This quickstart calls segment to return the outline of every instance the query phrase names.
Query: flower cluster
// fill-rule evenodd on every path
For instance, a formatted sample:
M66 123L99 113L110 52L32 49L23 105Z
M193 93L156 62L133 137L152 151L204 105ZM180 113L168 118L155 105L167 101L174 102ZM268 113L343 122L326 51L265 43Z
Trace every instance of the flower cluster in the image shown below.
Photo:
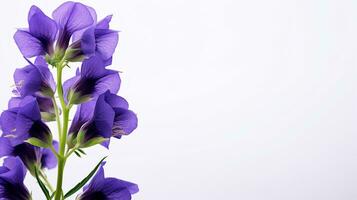
M37 180L47 200L51 199L60 200L64 199L83 189L82 193L76 197L80 200L129 200L133 194L139 191L136 184L113 178L105 178L103 167L105 163L102 159L90 174L69 191L65 192L62 188L64 168L67 160L73 153L80 157L85 154L84 149L99 144L109 149L111 137L119 139L123 136L128 135L136 129L138 120L136 114L129 109L129 104L124 98L117 95L120 87L121 81L118 71L107 69L112 62L112 57L118 43L118 32L109 28L112 15L98 21L95 9L77 2L65 2L52 12L52 18L46 15L36 5L31 7L28 16L28 28L18 29L14 35L14 39L28 65L24 67L16 69L13 77L14 81L13 96L9 101L7 110L3 111L0 117L0 124L2 132L0 139L0 157L5 157L3 165L0 169L0 199L9 200L31 200L31 194L23 182L27 171ZM62 71L74 63L81 62L81 66L76 70L75 75L62 83ZM58 167L57 183L54 188L46 177L46 170ZM46 123L56 121L58 130L52 131ZM70 111L74 106L77 110L70 125L69 118ZM50 67L56 70L56 80L51 72ZM56 131L58 135L58 140L54 140ZM92 178L86 186L85 183Z

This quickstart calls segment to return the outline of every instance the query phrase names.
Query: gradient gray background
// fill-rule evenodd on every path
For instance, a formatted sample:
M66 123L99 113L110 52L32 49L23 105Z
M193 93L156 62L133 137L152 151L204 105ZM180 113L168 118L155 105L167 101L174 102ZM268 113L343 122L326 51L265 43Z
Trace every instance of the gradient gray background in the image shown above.
M139 119L139 127L131 136L113 141L109 152L100 147L88 151L89 156L83 159L72 159L68 162L65 183L68 189L88 173L102 155L110 154L106 168L106 174L139 183L141 190L133 199L138 200L218 200L357 200L357 149L356 145L357 59L357 2L350 0L274 0L270 1L260 0L247 1L227 0L166 0L92 1L83 2L96 8L100 19L107 14L114 14L112 28L122 31L112 68L122 71L122 87L119 94L127 98L133 110L137 112ZM16 27L27 27L27 12L32 4L36 4L48 14L63 1L23 1L17 0L4 2L0 8L0 62L1 108L5 109L10 95L13 69L26 65L12 39ZM36 199L43 199L38 188L32 179L27 178ZM56 171L52 171L50 177L55 180ZM71 73L79 65L74 64Z

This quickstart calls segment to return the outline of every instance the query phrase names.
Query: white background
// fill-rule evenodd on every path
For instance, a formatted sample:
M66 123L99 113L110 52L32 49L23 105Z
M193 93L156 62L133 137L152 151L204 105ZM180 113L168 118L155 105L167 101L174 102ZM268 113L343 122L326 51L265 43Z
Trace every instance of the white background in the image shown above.
M132 109L139 115L139 127L135 132L121 140L113 140L109 152L100 147L89 151L85 159L70 159L66 169L65 182L66 188L71 187L87 173L103 155L110 155L106 167L106 174L138 183L142 191L133 197L137 200L219 200L357 200L357 134L357 93L356 88L357 66L357 2L344 0L274 0L270 1L260 0L247 1L227 0L168 0L94 1L82 1L96 8L99 18L113 13L112 29L121 30L119 45L112 68L122 71L122 87L119 94L127 98ZM6 109L7 99L11 96L12 74L14 69L26 65L12 39L16 27L27 27L27 11L33 3L49 14L63 1L26 1L14 0L5 2L0 8L0 64L1 108ZM33 190L35 199L43 199L37 186L28 176L29 187ZM51 180L55 181L55 170L50 173Z

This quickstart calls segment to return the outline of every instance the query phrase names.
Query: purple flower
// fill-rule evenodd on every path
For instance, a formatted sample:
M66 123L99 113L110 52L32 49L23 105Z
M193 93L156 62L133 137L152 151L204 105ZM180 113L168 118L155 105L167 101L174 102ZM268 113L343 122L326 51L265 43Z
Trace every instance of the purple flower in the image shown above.
M14 78L16 89L15 93L16 93L23 97L30 95L34 95L46 97L52 97L55 91L55 83L52 75L47 65L45 60L41 57L37 57L35 64L30 63L29 65L23 68L16 69L14 74Z
M109 70L105 68L103 60L99 56L94 56L90 58L83 61L80 72L78 72L76 76L68 80L64 84L64 90L65 98L72 104L79 104L87 101L98 96L108 90L114 93L117 93L119 89L121 80L117 71Z
M94 23L95 13L93 9L89 7L77 2L73 2L69 1L64 3L57 8L52 14L53 18L58 25L59 29L59 34L57 43L57 47L64 50L68 47L71 36L77 31L81 30L88 27Z
M0 119L1 128L3 132L3 137L11 138L12 145L22 144L26 139L32 138L30 137L36 138L45 143L49 145L52 141L52 136L49 128L41 119L40 109L37 102L35 98L31 96L27 96L21 103L19 107L13 107L6 110L1 114Z
M98 171L89 184L84 187L83 193L79 195L78 199L81 200L105 199L106 200L130 200L132 195L138 192L139 190L137 185L133 183L114 178L105 178L104 173L103 164Z
M56 117L53 103L51 99L46 97L36 96L32 96L37 99L36 100L38 104L40 111L42 120L47 121L54 121ZM26 104L26 101L30 98L22 97L13 97L9 100L8 104L8 108L20 107L22 105Z
M0 167L0 199L5 200L30 200L31 196L28 190L24 184L23 182L26 175L26 171L24 168L23 164L19 158L15 157L9 157L4 160L3 166Z
M101 57L105 62L106 66L111 64L112 56L118 43L118 31L113 30L109 29L109 24L112 18L112 15L106 17L102 20L89 28L83 31L79 31L73 35L73 39L74 43L70 45L72 52L68 59L73 61L80 60L83 56L89 57L93 55L97 55Z
M36 147L28 143L22 143L17 145L13 145L12 138L0 137L0 143L1 147L0 152L0 157L9 156L19 157L22 161L28 170L34 175L35 173L35 168L43 168L52 169L57 166L57 161L56 157L50 149L44 148ZM54 141L53 144L55 148L58 148L58 142Z
M83 143L87 143L93 139L98 138L103 138L108 139L101 143L106 147L110 146L109 145L109 138L114 137L120 139L122 135L127 135L131 133L137 126L138 120L134 112L128 109L128 105L127 101L123 98L111 93L108 91L98 97L97 100L85 103L78 106L77 111L72 123L69 131L71 140L76 137L80 131L85 135Z
M29 28L27 29L20 29L15 33L14 38L16 43L22 54L26 57L30 57L48 54L51 55L53 52L53 44L56 38L57 30L57 26L55 22L47 16L36 6L32 6L29 12L28 16L28 20Z

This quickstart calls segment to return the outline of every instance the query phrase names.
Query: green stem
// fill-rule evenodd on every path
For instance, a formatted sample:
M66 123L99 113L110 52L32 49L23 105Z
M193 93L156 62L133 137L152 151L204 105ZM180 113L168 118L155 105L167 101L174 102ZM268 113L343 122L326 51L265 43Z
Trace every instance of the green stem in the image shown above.
M59 117L60 115L57 103L54 96L53 98L52 96L52 104L53 102L56 118L58 130L59 139L60 137L62 132L62 128L61 121Z
M57 90L62 109L63 113L62 128L60 129L59 140L58 172L57 177L57 182L55 200L59 200L63 199L63 192L62 187L63 181L64 171L66 160L65 154L66 148L67 133L69 118L69 114L71 106L67 106L65 102L63 94L62 81L62 73L63 67L67 64L62 61L56 66L57 70ZM57 111L56 116L58 122L59 120L59 114Z

